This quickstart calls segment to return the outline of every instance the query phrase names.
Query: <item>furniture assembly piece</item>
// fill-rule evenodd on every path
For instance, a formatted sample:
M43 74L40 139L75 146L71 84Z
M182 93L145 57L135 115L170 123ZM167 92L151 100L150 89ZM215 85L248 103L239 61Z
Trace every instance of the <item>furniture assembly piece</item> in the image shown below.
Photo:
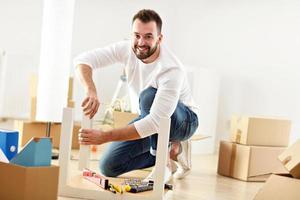
M135 194L125 192L122 194L114 194L95 185L82 177L82 170L86 167L88 167L90 152L90 146L80 145L79 164L79 169L77 169L71 173L70 159L71 155L71 147L74 118L74 109L70 108L64 108L63 113L59 158L60 173L59 180L59 195L61 196L99 200L139 200L142 198L145 200L163 200L169 191L165 191L164 186L165 167L167 164L168 144L169 140L170 122L170 118L161 118L159 126L158 137L158 141L156 161L154 177L154 190ZM83 116L82 128L91 128L92 126L91 120Z

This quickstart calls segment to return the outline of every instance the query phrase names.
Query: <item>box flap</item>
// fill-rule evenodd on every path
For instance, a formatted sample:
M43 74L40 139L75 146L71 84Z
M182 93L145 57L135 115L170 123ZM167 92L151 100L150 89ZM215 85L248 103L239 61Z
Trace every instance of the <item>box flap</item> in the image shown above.
M283 152L278 156L278 158L288 171L296 178L300 178L300 140L297 140L293 145L289 147Z
M47 138L47 137L43 138L39 138L35 137L37 138L32 138L26 145L10 162L16 164L24 166L50 166L51 162L51 156L52 142L51 138Z
M254 200L284 200L282 199L291 200L299 200L300 198L300 189L299 191L300 185L300 180L292 178L285 176L278 175L272 174L265 184L258 192L255 197Z
M287 171L280 162L277 158L279 154L283 152L286 149L283 147L271 147L255 146L251 146L251 153L249 167L249 172L248 176L253 178L259 176L265 175L269 175L272 173L287 173Z

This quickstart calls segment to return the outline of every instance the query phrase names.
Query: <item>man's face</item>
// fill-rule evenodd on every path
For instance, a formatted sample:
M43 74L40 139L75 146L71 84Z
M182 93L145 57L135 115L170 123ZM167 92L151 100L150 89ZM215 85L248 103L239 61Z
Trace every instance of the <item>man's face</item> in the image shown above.
M160 33L158 33L157 27L155 22L153 21L146 23L141 22L138 18L133 23L132 47L134 52L137 57L138 58L142 60L149 58L157 49L158 45L160 44L161 38L162 37Z

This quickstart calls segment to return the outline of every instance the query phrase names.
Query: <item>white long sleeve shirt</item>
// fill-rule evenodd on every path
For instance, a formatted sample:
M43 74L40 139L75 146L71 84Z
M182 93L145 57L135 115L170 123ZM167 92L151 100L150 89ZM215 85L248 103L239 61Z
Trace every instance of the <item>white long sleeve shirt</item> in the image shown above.
M166 117L170 118L172 114L173 114L178 103L180 101L196 113L197 113L197 108L192 97L190 89L187 80L186 73L182 64L164 44L161 44L159 57L152 63L146 64L137 58L133 51L129 40L123 40L125 41L118 42L103 48L99 48L81 54L74 59L74 65L85 64L89 66L93 69L96 69L108 66L116 63L120 63L124 65L130 92L137 97L145 89L150 86L156 88L157 92L154 101L150 110L150 114L140 120L135 122L134 125L139 135L143 138L158 132L159 124L159 119L162 117Z

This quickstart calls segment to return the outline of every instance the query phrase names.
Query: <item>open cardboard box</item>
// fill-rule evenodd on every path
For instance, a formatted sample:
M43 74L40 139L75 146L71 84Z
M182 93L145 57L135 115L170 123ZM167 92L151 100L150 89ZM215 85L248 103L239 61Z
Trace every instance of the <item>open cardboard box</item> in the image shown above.
M1 184L0 191L0 199L7 200L56 200L58 193L58 186L59 168L58 166L40 167L25 167L8 163L0 162L0 180Z
M274 174L270 176L270 177L256 195L254 199L255 200L299 200L300 198L300 189L299 191L300 185L300 179L296 179L291 177L289 174Z
M248 145L263 146L288 146L290 130L291 128L291 121L286 119L276 118L251 117L248 116L238 117L234 115L231 120L231 141L236 143Z
M285 147L275 147L253 146L249 146L223 141L221 141L220 144L219 155L218 170L218 174L246 181L264 181L273 173L287 173L287 171L280 162L277 158L280 153L284 151Z
M300 178L300 140L299 140L291 146L287 148L284 152L279 155L278 158L289 172L294 178Z

